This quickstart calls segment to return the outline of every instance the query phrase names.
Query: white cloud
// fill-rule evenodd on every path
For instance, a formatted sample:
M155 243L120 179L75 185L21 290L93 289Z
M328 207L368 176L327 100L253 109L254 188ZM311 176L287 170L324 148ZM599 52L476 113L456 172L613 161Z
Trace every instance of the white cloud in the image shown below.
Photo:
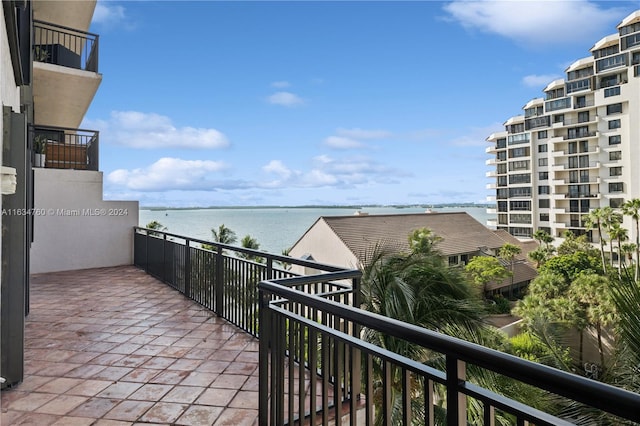
M279 105L283 106L290 107L303 104L304 100L297 95L291 92L281 91L282 92L277 92L269 96L267 99L268 102L275 105Z
M101 139L107 142L137 148L153 149L166 148L211 149L228 147L229 143L224 134L214 128L175 127L169 117L153 113L147 113L132 111L113 111L108 120L93 121L88 120L87 124L101 131Z
M273 173L279 175L282 179L287 179L292 176L292 171L288 168L279 160L272 160L266 165L262 168L265 172L269 173Z
M223 183L213 178L216 174L227 169L227 165L222 162L205 160L187 160L166 157L160 159L146 168L140 168L131 170L119 169L108 174L107 179L109 183L134 191L158 191L181 190L197 190L214 191L223 187L243 187L238 182L228 181Z
M547 74L545 75L528 75L524 77L522 81L525 86L536 88L543 88L553 81L557 79L562 78L562 75Z
M94 23L105 24L111 24L121 22L126 20L125 8L123 6L114 4L109 4L109 2L103 1L98 1L95 7L94 13L92 18Z
M499 123L494 123L485 127L472 127L467 134L455 138L449 142L450 145L464 147L482 146L486 147L489 146L486 138L493 133L504 131L504 126Z
M358 128L348 129L342 128L338 128L336 132L339 136L350 138L359 139L379 139L391 137L393 133L383 130L367 130Z
M290 87L290 83L287 81L276 81L271 83L271 87L278 88L285 88Z
M492 0L478 1L455 0L444 6L444 10L456 21L466 28L473 29L496 34L535 46L552 44L582 42L591 43L598 37L608 34L619 21L625 12L619 8L605 8L604 3L597 3L587 0L559 1L555 0L519 1L496 1Z
M336 149L348 149L361 148L366 145L361 142L351 138L336 136L332 136L325 138L324 143L328 147Z
M290 169L279 160L273 160L263 167L263 171L277 176L273 180L260 183L265 188L310 188L333 187L342 189L359 185L395 182L400 177L409 176L407 172L390 168L379 164L374 160L364 157L355 157L340 159L334 159L324 154L313 158L311 170L305 172Z

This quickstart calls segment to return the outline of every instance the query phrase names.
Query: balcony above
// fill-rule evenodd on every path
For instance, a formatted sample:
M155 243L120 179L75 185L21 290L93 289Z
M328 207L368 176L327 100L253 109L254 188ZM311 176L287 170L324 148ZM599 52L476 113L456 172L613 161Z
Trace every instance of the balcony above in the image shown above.
M86 31L88 30L97 4L97 0L69 1L61 1L35 0L32 3L34 19L41 21L51 22L60 25L74 28Z
M62 169L90 170L99 171L99 133L93 130L73 129L57 127L48 127L40 126L34 128L32 132L32 140L34 155L34 167L40 167ZM39 156L44 154L44 158Z
M33 57L33 88L35 119L36 123L45 123L56 126L74 128L79 126L101 83L102 77L98 72L98 35L37 20L34 24Z

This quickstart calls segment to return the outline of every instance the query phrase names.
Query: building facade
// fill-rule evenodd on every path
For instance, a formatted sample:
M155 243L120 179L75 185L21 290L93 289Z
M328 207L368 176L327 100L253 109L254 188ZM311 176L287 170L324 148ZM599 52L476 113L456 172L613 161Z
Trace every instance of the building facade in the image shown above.
M99 132L79 128L102 80L98 65L99 36L88 32L97 0L79 1L10 0L2 2L2 26L0 30L0 99L3 116L0 125L3 146L0 152L2 184L0 266L1 285L0 320L0 386L11 386L22 381L24 373L24 319L29 311L29 276L35 273L133 264L133 227L138 224L138 203L130 201L103 201L102 174L99 167Z
M544 89L544 97L532 99L523 106L524 114L509 118L505 123L505 130L491 135L486 140L492 144L486 151L494 156L486 163L496 168L487 173L488 177L496 179L487 187L495 192L487 199L497 205L489 211L497 216L488 225L504 230L519 238L531 238L535 230L544 230L558 239L568 230L577 235L586 234L595 242L599 240L597 233L585 227L585 215L592 209L606 207L619 208L626 199L640 198L640 97L640 11L636 11L624 19L617 27L617 32L596 42L590 50L591 56L574 61L566 70L565 78L550 82ZM632 230L631 222L624 225Z

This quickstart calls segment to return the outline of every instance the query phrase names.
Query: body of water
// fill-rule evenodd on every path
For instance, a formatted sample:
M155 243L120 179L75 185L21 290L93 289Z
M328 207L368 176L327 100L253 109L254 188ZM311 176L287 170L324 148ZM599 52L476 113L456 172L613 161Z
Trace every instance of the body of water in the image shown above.
M246 234L255 238L260 245L260 249L272 253L279 254L285 249L291 247L320 216L337 216L352 215L357 211L353 208L292 208L284 207L280 208L222 208L183 210L139 209L139 226L145 226L150 222L156 220L166 227L168 232L200 239L212 240L211 228L216 229L222 224L235 232L239 242ZM443 207L432 209L436 212L465 211L485 226L488 219L496 217L486 213L486 207ZM367 207L357 210L370 214L400 214L425 212L425 207Z

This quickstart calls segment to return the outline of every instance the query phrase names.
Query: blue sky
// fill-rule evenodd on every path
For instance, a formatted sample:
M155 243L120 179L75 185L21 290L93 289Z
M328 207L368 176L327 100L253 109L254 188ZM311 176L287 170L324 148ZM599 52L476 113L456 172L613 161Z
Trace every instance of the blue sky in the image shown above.
M543 96L542 89L554 79L563 77L567 65L588 55L592 44L613 32L621 19L640 7L639 1L415 1L401 2L331 1L315 2L125 1L98 1L91 30L100 35L100 71L104 78L82 126L99 130L105 199L140 200L141 206L170 206L424 204L484 201L487 195L486 136L502 129L505 119L522 113L522 106L530 99Z

